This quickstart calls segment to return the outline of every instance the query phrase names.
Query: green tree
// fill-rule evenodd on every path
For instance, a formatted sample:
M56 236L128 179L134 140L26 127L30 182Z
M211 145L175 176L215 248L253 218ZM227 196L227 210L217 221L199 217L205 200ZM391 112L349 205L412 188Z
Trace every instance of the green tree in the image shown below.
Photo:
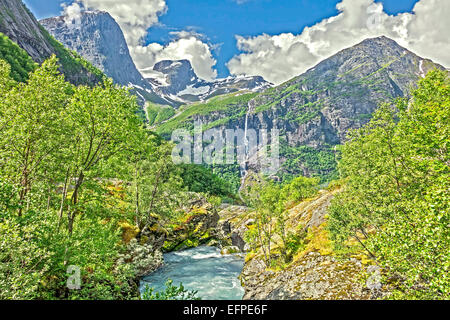
M75 183L69 204L68 217L68 231L72 233L74 220L77 215L81 189L85 182L100 177L103 168L112 157L124 152L130 152L134 146L132 142L140 123L137 114L138 106L134 97L130 95L128 91L115 85L109 79L104 81L103 85L92 88L85 86L76 87L68 106L67 115L70 120L71 136L63 150L67 153L69 160L64 168L67 172L68 182L75 178Z
M300 176L295 178L289 183L285 185L282 191L285 198L289 201L296 203L300 202L310 197L314 196L317 192L318 188L318 184L320 183L320 178L309 178Z
M18 215L22 215L25 205L29 210L31 205L29 195L33 190L33 185L38 182L48 181L48 176L44 173L49 170L55 169L54 156L62 146L67 135L61 119L68 102L68 94L72 87L65 82L63 76L59 75L57 68L57 60L53 57L47 61L31 75L27 83L21 83L10 90L1 103L3 116L6 121L3 126L0 150L4 161L1 167L3 176L13 184L20 186L18 191L19 203Z
M134 266L130 263L120 263L122 255L126 250L121 223L132 215L125 197L120 194L122 190L118 185L127 186L132 180L127 174L130 156L143 151L141 146L149 144L150 139L137 115L138 105L126 89L118 87L108 81L94 88L86 87L74 87L66 82L58 71L57 60L53 57L32 73L26 83L16 83L9 75L11 66L0 60L0 291L1 299L130 299L138 297ZM82 285L81 290L68 290L66 285L68 265L75 265L81 269ZM155 145L142 154L142 161L154 161L165 150ZM154 166L150 168L145 176L155 176ZM168 156L160 156L167 162ZM65 211L68 219L62 219Z
M425 79L421 80L410 101L397 100L394 105L383 105L375 115L372 121L365 127L352 133L349 142L343 147L340 171L346 182L343 193L337 196L332 205L330 217L330 230L334 239L341 245L351 236L355 237L388 273L402 279L393 298L415 298L448 299L450 291L450 279L448 275L450 260L448 248L450 244L449 222L450 216L449 197L450 183L449 169L450 161L449 149L450 135L450 82L447 72L434 70Z
M290 183L283 185L279 184L271 180L263 179L253 184L245 195L245 199L252 208L256 209L256 229L251 228L246 236L253 248L258 247L262 250L265 259L266 265L270 266L273 262L272 257L273 247L276 241L281 255L285 263L289 262L295 252L291 248L297 248L298 237L288 232L286 225L288 218L288 207L294 204L302 201L317 194L319 179L315 178L308 178L300 176L294 179ZM256 247L255 242L259 244Z
M164 141L157 137L151 135L145 134L146 138L141 141L140 152L136 152L131 156L130 165L130 175L132 183L130 190L130 195L132 195L135 209L135 219L137 226L141 229L147 226L153 216L159 217L168 220L175 216L176 212L185 199L180 176L180 168L174 164L171 157L173 145Z
M28 226L26 232L23 232L23 226L13 221L0 220L0 300L9 300L34 299L39 297L38 292L41 281L48 269L47 262L51 254L48 249L39 247L35 242L33 237L36 233L37 226Z

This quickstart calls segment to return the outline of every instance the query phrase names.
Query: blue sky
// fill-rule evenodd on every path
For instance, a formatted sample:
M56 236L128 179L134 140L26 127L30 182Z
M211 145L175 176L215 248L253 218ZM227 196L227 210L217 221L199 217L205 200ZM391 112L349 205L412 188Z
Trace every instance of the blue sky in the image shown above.
M150 28L146 43L155 42L164 45L173 40L172 31L193 30L204 36L203 41L213 45L212 55L217 62L215 67L219 77L226 77L229 73L226 63L239 53L236 43L235 35L250 36L257 36L265 33L271 35L286 33L298 34L307 26L312 26L324 19L338 14L336 7L339 0L248 0L240 4L235 0L167 0L168 12L159 17L159 23ZM39 19L60 14L63 1L59 0L24 0L26 4ZM418 0L383 0L384 9L386 13L393 15L404 12L410 12Z

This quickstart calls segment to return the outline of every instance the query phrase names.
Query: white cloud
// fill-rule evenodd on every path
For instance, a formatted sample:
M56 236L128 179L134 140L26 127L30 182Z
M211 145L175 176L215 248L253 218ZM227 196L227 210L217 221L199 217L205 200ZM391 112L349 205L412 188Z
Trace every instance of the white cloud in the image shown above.
M75 26L80 24L82 8L81 7L78 3L74 3L70 6L64 3L62 4L63 10L63 16L64 14L66 24L70 26Z
M199 77L207 80L211 80L217 77L217 72L213 68L216 62L211 53L211 47L195 36L187 33L182 36L164 46L157 43L152 43L147 46L137 46L130 48L131 52L136 64L143 67L146 63L152 66L157 62L163 60L180 60L185 59L190 60L195 72ZM146 67L140 68L144 76L149 76L152 74L145 71Z
M149 28L158 24L159 16L166 13L168 8L165 0L77 0L72 5L64 7L64 14L73 16L77 11L79 14L80 4L82 8L100 10L109 12L122 28L132 56L138 69L143 70L151 68L159 61L166 59L185 59L190 60L196 73L202 78L210 80L216 77L217 73L213 68L216 62L212 54L213 47L209 44L203 41L202 36L192 31L182 31L171 35L175 35L174 39L165 46L155 43L145 45L143 42Z
M311 27L306 27L300 34L284 33L279 35L271 36L265 34L247 38L240 36L236 36L238 48L244 53L234 57L228 64L231 74L261 75L269 81L279 84L304 72L322 60L345 48L352 46L367 38L383 35L388 36L419 55L433 60L446 66L450 66L450 43L448 39L448 30L450 30L450 0L421 0L415 5L413 13L405 13L394 16L386 14L381 3L376 3L372 0L343 0L336 6L340 13L336 16L326 19Z
M130 46L135 46L140 44L143 37L147 35L147 29L158 22L159 16L165 13L168 8L165 0L77 0L77 2L83 3L85 7L109 12L119 24L123 30L127 41Z

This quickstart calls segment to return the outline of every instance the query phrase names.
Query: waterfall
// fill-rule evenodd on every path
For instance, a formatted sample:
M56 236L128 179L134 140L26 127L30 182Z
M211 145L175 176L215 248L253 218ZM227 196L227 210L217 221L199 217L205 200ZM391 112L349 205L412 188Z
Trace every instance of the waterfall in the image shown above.
M247 113L245 121L244 139L244 143L245 157L243 163L240 164L241 168L241 178L245 177L247 174L247 166L249 158L249 148L248 129L248 122L250 110L250 107Z
M244 148L245 152L244 160L240 165L241 184L238 194L239 192L240 200L244 202L241 192L244 186L246 179L248 175L249 152L248 126L248 122L250 115L253 111L252 101L251 100L248 104L248 110L246 114L245 122L244 137Z
M426 76L426 74L423 68L424 61L422 59L419 63L419 67L422 79L423 78L427 77Z

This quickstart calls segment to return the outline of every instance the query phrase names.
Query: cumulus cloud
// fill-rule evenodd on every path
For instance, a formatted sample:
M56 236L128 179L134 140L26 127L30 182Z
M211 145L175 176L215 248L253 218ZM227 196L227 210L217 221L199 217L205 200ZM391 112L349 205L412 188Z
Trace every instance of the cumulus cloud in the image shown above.
M342 0L337 6L339 14L324 20L311 27L307 27L299 34L287 33L271 36L264 34L254 37L236 36L238 49L244 53L233 58L227 65L232 74L260 75L272 82L278 84L288 80L304 72L322 60L345 48L352 46L367 38L384 35L394 39L401 45L424 57L429 58L446 66L450 66L450 45L447 32L450 28L450 0L420 0L415 6L412 13L406 13L395 15L389 15L383 11L383 5L372 0Z
M211 53L211 46L201 40L201 39L189 32L177 33L177 39L164 46L157 43L152 43L147 46L137 46L130 48L131 52L136 64L139 66L144 66L147 62L148 66L140 69L144 76L150 76L152 73L151 68L156 62L164 60L179 60L186 59L190 61L196 74L201 78L207 80L211 80L217 77L217 71L213 69L216 62Z
M74 3L70 6L64 3L62 4L64 19L65 17L65 21L68 26L76 26L80 24L81 22L82 7L77 3Z
M159 61L166 59L186 59L191 61L194 69L198 76L207 80L211 80L217 76L216 72L213 68L216 62L212 54L213 47L208 43L203 41L202 36L191 31L181 31L174 35L173 40L164 46L157 43L144 44L144 40L148 33L149 28L157 24L159 20L159 16L165 14L168 8L165 0L77 0L69 6L63 6L65 16L73 17L82 10L87 9L92 9L106 11L115 19L122 28L132 56L138 69L143 70L150 69Z
M127 41L130 46L135 46L140 44L142 40L147 34L148 28L158 23L159 16L167 12L166 0L77 0L77 2L82 3L86 9L87 8L105 11L109 12L119 24L124 32Z

